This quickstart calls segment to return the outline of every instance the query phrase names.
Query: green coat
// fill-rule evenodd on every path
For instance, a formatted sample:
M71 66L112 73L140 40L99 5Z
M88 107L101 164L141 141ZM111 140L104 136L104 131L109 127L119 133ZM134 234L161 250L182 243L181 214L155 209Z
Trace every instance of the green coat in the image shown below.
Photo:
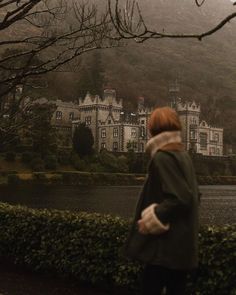
M148 176L142 190L137 206L133 225L125 248L128 256L146 263L159 265L173 269L184 269L184 270L196 268L198 264L198 222L199 218L198 213L199 199L198 188L195 174L190 157L186 151L158 151L150 162ZM170 223L170 230L162 235L157 236L149 234L144 236L138 232L136 221L140 219L142 210L153 203L158 203L159 205L155 210L157 217L164 223Z

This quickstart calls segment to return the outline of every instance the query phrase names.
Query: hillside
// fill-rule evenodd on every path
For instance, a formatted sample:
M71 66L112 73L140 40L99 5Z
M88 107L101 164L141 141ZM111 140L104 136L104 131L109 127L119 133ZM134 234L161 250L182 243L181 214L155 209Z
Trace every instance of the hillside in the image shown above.
M128 42L126 47L105 50L101 52L104 78L104 84L109 85L117 89L120 96L127 97L136 97L142 95L146 97L153 102L162 103L166 100L168 93L168 83L177 78L180 82L183 96L197 99L203 101L210 97L222 98L222 96L227 96L234 97L236 90L235 76L236 64L236 20L233 20L230 24L226 25L221 31L212 36L207 38L202 41L194 40L175 40L171 39L159 40L150 40L143 44L136 44L133 42ZM186 0L158 0L140 0L140 5L148 25L161 31L164 30L168 32L200 32L209 29L232 10L232 5L230 1L214 0L208 1L206 6L204 6L200 9L196 8L192 1ZM74 89L77 89L80 76L84 71L76 73L71 80L70 75L66 74L64 82L67 82L72 96L76 96ZM91 54L82 57L86 67L91 67ZM65 97L69 97L68 88L67 88ZM58 80L62 74L57 74Z
M223 126L226 130L226 138L229 143L232 136L236 138L232 131L236 129L236 47L236 19L234 19L221 30L215 34L201 41L195 40L177 39L149 40L142 44L137 44L131 40L125 47L104 50L99 53L100 65L94 64L94 54L83 55L80 59L80 66L75 73L69 72L67 67L64 72L53 73L47 76L48 88L39 91L41 95L68 100L73 100L80 96L82 80L88 79L86 75L95 77L94 72L99 71L102 85L117 89L118 96L124 98L126 106L135 105L137 97L144 96L150 105L161 105L166 104L168 97L168 84L177 78L181 87L180 96L187 99L194 99L202 103L203 114L208 121L214 125ZM159 31L182 33L194 33L206 31L215 25L230 12L235 11L235 7L230 0L207 0L204 6L197 8L193 0L139 0L141 10L148 26ZM85 84L87 88L93 88L92 82ZM94 89L86 89L92 92Z

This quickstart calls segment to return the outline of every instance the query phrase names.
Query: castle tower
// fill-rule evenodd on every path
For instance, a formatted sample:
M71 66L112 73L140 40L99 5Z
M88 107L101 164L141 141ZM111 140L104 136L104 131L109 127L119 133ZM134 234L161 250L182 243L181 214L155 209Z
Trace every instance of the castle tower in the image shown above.
M173 108L176 109L176 107L178 100L180 89L179 85L178 80L175 80L175 81L169 84L169 101L168 105Z
M179 116L181 122L182 128L182 137L184 145L187 150L191 150L195 152L199 151L199 129L198 127L200 123L199 121L200 113L200 105L198 104L194 101L190 102L188 101L184 102L180 101L176 101L176 105L175 108Z
M139 98L138 96L138 110L140 110L144 109L145 98L140 96Z
M138 100L138 109L137 114L138 118L139 130L139 136L138 151L140 152L144 152L145 148L145 146L149 138L148 128L149 120L152 110L152 109L146 107L145 105L145 101L144 97L139 97Z
M122 100L117 100L116 95L116 91L113 89L105 89L103 95L103 99L98 96L92 96L88 93L85 97L84 100L80 99L78 108L80 112L81 122L85 122L87 126L91 129L95 140L95 149L98 150L100 149L100 143L102 135L99 133L102 125L107 124L111 126L114 122L120 120L120 114L123 108Z

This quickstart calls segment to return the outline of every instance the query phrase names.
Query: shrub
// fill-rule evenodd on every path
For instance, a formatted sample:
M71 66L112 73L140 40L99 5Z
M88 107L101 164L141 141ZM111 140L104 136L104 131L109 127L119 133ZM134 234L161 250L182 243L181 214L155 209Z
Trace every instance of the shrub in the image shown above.
M102 150L99 155L99 157L98 159L101 165L104 167L104 171L109 172L119 172L118 167L118 161L116 156L109 152L105 150Z
M6 259L17 264L24 265L33 270L42 271L49 273L56 273L75 277L81 281L85 281L89 283L100 283L129 288L134 290L138 283L142 266L126 259L122 255L121 249L128 234L129 222L118 217L112 217L108 215L81 213L72 213L67 211L47 210L35 210L17 206L12 206L0 203L0 259ZM235 251L236 243L236 225L220 227L202 227L200 233L200 265L198 277L194 285L189 281L189 294L213 295L235 295L235 288L236 274L235 263L236 255Z
M48 169L55 170L57 168L58 164L57 157L53 155L49 155L47 156L46 156L44 160L45 162L45 168Z
M89 171L92 172L104 172L104 167L99 163L91 163L89 166Z
M89 169L87 164L86 164L85 160L81 159L78 155L74 154L73 156L72 154L72 164L75 169L79 171L87 171L87 169Z
M6 152L5 156L5 160L9 162L14 162L16 158L16 153L11 151L7 152Z
M18 175L16 174L9 174L7 178L7 181L9 185L16 185L20 183L20 180Z
M124 156L119 156L117 160L118 160L118 172L125 173L127 173L129 170L128 163L128 159Z
M60 153L59 151L58 158L58 162L63 165L70 165L71 163L71 154L70 152L62 151Z
M42 183L46 182L46 174L43 172L34 172L33 175L33 179L37 181L44 182Z
M31 169L34 171L44 171L45 167L45 165L44 161L40 158L36 158L32 160L31 163Z
M28 164L32 161L33 157L33 153L31 152L26 152L22 153L21 157L21 161L26 164Z

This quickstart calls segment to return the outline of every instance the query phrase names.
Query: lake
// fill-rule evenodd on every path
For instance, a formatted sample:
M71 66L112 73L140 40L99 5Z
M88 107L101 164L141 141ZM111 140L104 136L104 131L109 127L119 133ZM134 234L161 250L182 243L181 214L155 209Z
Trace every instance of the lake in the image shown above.
M139 186L96 186L98 187L64 186L28 185L26 186L4 186L0 187L0 201L7 202L11 204L19 204L34 208L45 208L65 210L96 212L121 216L127 218L132 217L134 212L137 200L141 187ZM236 186L220 186L213 185L209 186L200 186L202 197L200 209L200 219L202 224L215 224L236 223Z

